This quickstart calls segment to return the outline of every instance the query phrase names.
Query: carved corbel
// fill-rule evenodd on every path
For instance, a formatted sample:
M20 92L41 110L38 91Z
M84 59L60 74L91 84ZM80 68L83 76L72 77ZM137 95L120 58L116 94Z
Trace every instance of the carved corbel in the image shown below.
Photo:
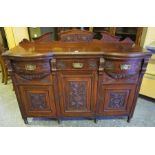
M56 71L56 59L51 59L51 71L54 72Z
M100 59L99 66L99 74L102 74L104 70L104 67L105 59L101 57Z

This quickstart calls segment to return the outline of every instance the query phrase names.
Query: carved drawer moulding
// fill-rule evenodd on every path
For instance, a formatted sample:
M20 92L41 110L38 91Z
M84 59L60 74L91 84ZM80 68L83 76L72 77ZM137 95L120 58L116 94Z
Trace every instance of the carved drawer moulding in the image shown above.
M115 64L117 62L111 61L106 61L104 66L105 68L105 72L111 77L115 79L130 78L130 77L140 73L141 66L141 62L119 62L119 67L117 63L117 67Z
M35 80L40 79L40 80L44 78L49 75L50 75L50 71L49 73L45 73L35 74L17 74L24 79L29 80Z

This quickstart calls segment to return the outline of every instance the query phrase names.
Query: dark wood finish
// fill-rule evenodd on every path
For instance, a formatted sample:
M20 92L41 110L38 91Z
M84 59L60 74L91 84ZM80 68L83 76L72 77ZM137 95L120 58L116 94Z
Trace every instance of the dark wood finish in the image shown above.
M3 56L9 61L8 66L11 72L11 76L14 84L17 98L23 119L27 123L27 117L43 117L56 118L60 122L65 117L88 117L97 122L97 118L107 116L124 116L128 117L128 122L132 118L134 111L142 79L146 69L151 53L146 51L139 47L135 46L133 47L129 44L127 45L119 42L115 43L104 43L103 41L93 40L88 42L82 41L71 42L57 41L49 43L22 42L20 45L4 53Z

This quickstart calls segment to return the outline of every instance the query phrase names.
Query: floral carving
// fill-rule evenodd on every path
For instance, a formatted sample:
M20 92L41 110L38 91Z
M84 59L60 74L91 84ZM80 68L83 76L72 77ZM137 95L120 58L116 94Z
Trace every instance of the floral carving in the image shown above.
M67 110L82 111L86 109L86 100L87 96L86 83L85 81L71 81L70 83L69 81L69 86L68 101L66 109Z
M125 100L127 96L127 93L125 92L110 92L110 100L108 104L108 107L111 108L119 109L120 108L124 108L125 104Z
M30 95L30 97L31 105L32 109L39 109L39 110L47 108L46 99L46 98L45 94L40 94L42 93L38 94L34 94L32 93L28 95Z

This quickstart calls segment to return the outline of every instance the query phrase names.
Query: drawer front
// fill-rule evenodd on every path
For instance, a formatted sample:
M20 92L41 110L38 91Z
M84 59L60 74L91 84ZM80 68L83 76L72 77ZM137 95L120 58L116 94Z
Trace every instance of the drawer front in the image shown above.
M114 83L137 83L139 75L141 68L141 61L139 60L140 61L128 60L129 61L124 60L120 61L121 60L116 61L118 60L106 60L104 66L104 70L102 82L103 84Z
M98 60L96 59L65 59L61 60L57 60L56 65L57 70L94 70L98 69Z
M21 73L24 74L22 73L27 74L34 74L45 73L49 73L50 71L50 63L47 61L26 61L22 62L14 61L13 63L12 61L12 66L14 71L16 72L14 73L21 74Z

